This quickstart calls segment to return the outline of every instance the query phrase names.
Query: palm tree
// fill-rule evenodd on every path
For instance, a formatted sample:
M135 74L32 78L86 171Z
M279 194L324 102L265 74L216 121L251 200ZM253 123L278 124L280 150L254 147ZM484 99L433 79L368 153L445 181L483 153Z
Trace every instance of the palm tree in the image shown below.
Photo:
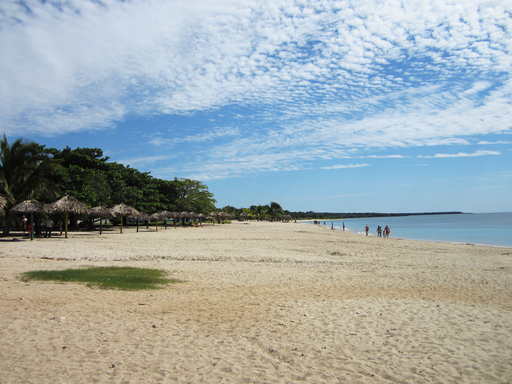
M6 215L6 225L3 232L4 236L8 234L10 230L10 208L23 201L37 197L58 197L58 187L52 182L48 178L50 174L58 165L47 153L44 146L31 142L24 143L22 138L18 138L10 146L4 133L4 137L0 141L0 194L6 201L5 207Z
M267 212L270 216L272 223L276 217L281 215L283 213L283 209L282 208L279 204L275 202L271 202L270 206L268 207Z

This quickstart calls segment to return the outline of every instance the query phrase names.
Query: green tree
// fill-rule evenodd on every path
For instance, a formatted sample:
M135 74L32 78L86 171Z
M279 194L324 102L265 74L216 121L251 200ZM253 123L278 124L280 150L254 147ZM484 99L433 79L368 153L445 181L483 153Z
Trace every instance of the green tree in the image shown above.
M4 236L8 234L10 230L11 215L9 210L15 205L25 200L35 198L53 198L58 197L59 193L58 187L50 178L51 173L59 166L50 155L49 151L44 146L31 142L24 143L23 139L19 138L10 145L5 135L0 141L0 193L6 200L6 225L3 232Z
M252 205L250 208L254 215L258 220L263 220L266 218L266 214L268 210L269 206L261 205Z
M183 179L165 180L154 178L147 172L141 172L133 168L117 163L108 161L108 157L104 157L102 149L94 148L78 148L73 150L67 147L61 151L51 148L53 156L63 166L52 175L53 180L59 185L65 194L71 195L92 207L98 205L109 207L120 203L124 203L144 212L151 213L162 211L192 211L198 213L208 213L215 210L215 200L205 185L198 181Z
M50 150L54 158L61 165L51 176L53 181L58 184L63 194L72 196L92 207L100 205L103 206L110 206L112 193L111 189L107 176L107 171L109 166L107 162L108 157L104 158L102 150L97 148L79 148L72 150L68 147L60 151L51 147Z
M282 215L283 214L283 210L281 206L277 203L276 202L272 202L271 201L270 206L268 206L267 212L269 215L271 219L271 221L274 221L277 217Z
M159 208L153 211L149 210L146 212L156 212L162 210L166 210L172 212L177 212L183 210L178 209L177 205L178 199L178 190L174 181L158 179L159 178L152 178L152 184L155 191L155 195L158 200Z
M174 184L176 188L177 194L176 206L178 210L183 211L208 214L210 212L215 210L215 206L216 200L212 197L214 196L202 182L194 180L178 178L174 178Z

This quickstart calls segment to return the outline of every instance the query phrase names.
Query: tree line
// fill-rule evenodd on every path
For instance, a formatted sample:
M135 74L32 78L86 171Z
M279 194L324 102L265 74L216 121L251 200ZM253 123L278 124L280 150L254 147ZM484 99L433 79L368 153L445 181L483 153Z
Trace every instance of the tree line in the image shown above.
M11 222L10 208L25 200L34 199L46 203L51 203L61 196L70 195L91 207L98 206L110 207L122 203L129 205L138 210L151 213L163 211L190 212L207 214L216 210L214 196L202 182L183 178L167 180L152 177L149 172L141 172L133 168L109 160L100 148L81 148L71 149L67 147L62 150L51 148L32 142L26 142L20 138L9 144L5 135L0 141L0 197L4 206L4 233L8 233Z
M202 213L207 215L214 211L220 211L215 206L216 201L206 185L199 181L182 178L167 180L152 177L149 172L141 172L133 168L109 160L100 148L65 148L60 150L31 142L26 142L20 138L10 144L5 135L0 141L0 214L3 212L4 234L8 233L11 223L10 208L25 200L35 199L44 203L51 203L61 196L70 195L91 207L99 206L108 207L123 203L143 212L150 213L165 211ZM269 220L328 220L344 218L412 215L410 213L367 213L293 212L283 209L277 202L272 202L268 205L252 205L247 208L236 208L228 205L220 209L238 219ZM424 214L459 213L461 212L437 212Z
M152 213L164 211L202 213L206 215L216 211L223 211L238 219L276 220L293 218L278 203L272 202L268 205L254 205L247 209L228 206L221 209L216 209L214 196L202 182L183 178L175 178L171 180L164 180L150 176L150 172L141 172L136 169L109 160L100 148L80 148L72 149L68 147L61 150L44 146L34 142L25 142L21 137L10 144L5 135L0 141L0 197L4 203L4 234L7 234L12 223L10 208L26 200L34 199L44 203L51 203L61 196L70 195L91 207L99 206L108 207L123 203L143 212Z

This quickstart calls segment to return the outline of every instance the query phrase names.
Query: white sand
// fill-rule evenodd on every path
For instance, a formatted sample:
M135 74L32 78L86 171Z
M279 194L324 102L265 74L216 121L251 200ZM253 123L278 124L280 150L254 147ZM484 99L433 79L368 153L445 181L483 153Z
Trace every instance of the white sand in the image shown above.
M145 230L135 234L134 229L104 233L71 233L68 239L58 238L0 242L0 383L174 383L296 383L512 383L512 249L399 240L360 236L308 224L262 223L237 223L198 228ZM167 286L164 290L131 292L94 289L75 283L23 282L18 278L23 271L42 269L64 269L87 265L124 265L165 269L171 276L187 282Z

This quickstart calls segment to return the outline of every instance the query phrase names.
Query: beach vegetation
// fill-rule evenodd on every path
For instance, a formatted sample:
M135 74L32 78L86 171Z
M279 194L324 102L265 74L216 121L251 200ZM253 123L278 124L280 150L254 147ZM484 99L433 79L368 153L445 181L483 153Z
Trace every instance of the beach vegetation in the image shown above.
M0 195L5 201L5 222L8 223L3 230L3 235L8 235L10 231L10 226L11 216L10 209L14 206L26 200L42 197L51 198L55 198L59 196L59 186L51 180L52 173L56 171L58 165L45 147L33 142L26 142L20 138L16 140L11 144L4 135L0 142Z
M143 268L123 267L90 267L86 268L59 270L40 270L26 272L22 274L22 281L38 280L43 281L74 282L85 283L91 287L98 287L104 289L135 290L140 290L161 289L166 284L182 282L176 279L167 278L167 272L163 270Z
M72 196L92 208L97 206L110 207L123 203L139 211L152 213L165 211L174 212L188 212L201 213L206 215L215 210L216 201L206 185L199 181L180 178L169 180L155 178L148 172L141 172L129 166L113 162L98 148L80 148L72 149L68 147L61 150L50 148L33 143L26 143L19 139L10 146L4 135L1 151L2 161L0 172L0 198L8 202L3 209L8 215L1 221L5 223L4 232L9 230L12 224L9 209L21 201L31 198L46 203L51 203L57 198L64 195ZM93 228L93 219L70 214L69 219L70 228L78 229L78 219L82 219L82 226ZM115 223L120 219L112 218ZM40 222L42 218L37 218L36 222ZM44 193L51 191L55 193Z
M155 178L148 172L141 172L129 166L113 162L98 148L65 148L61 150L18 139L11 144L4 135L0 143L0 220L3 225L3 234L8 235L15 218L19 230L21 219L11 214L10 209L25 200L34 199L44 203L53 203L59 196L68 195L74 197L91 208L99 206L107 208L123 203L141 212L154 213L166 211L176 213L187 212L209 216L216 213L224 213L229 215L221 218L224 224L228 216L242 220L281 220L290 221L290 217L296 220L328 220L361 217L396 216L411 215L406 213L362 213L292 212L285 210L276 202L272 202L268 205L252 205L248 208L237 208L228 205L221 209L215 207L216 200L206 185L200 181L174 177L173 181ZM78 219L82 219L80 227L94 229L94 220L101 220L69 213L69 228L78 229ZM34 219L36 235L41 232L42 213L36 213ZM121 219L124 225L128 224L127 216L108 218L112 224L117 225ZM55 213L53 218L55 222L64 220ZM182 217L182 226L188 223Z
M141 172L129 166L110 161L108 157L103 156L103 151L98 148L81 148L71 149L67 147L61 151L54 149L50 149L55 159L60 162L62 166L59 171L53 174L53 178L57 184L61 186L62 193L71 195L92 207L97 206L110 207L122 203L141 211L151 213L165 211L207 213L215 209L215 200L213 194L208 191L208 187L199 181L180 178L174 178L174 180L166 180L155 178L148 172Z
M281 204L279 204L275 202L271 202L269 206L268 205L267 213L270 217L270 220L273 221L278 217L282 216L284 213L284 211L280 205Z

